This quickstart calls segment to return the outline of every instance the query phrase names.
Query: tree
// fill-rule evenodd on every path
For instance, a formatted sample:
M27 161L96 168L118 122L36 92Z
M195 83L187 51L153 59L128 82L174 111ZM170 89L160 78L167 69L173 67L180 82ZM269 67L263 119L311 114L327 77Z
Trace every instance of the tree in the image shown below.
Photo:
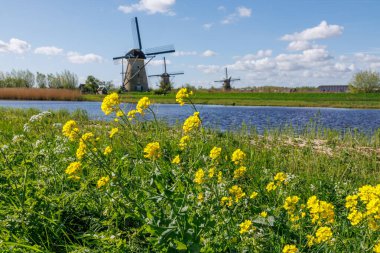
M38 87L41 88L46 88L47 86L47 79L46 75L39 72L37 72L36 77L36 82Z
M65 70L60 74L57 74L57 78L59 78L62 86L62 88L69 89L75 89L78 85L78 78L76 74L69 72L71 71Z
M102 83L100 80L91 75L87 77L84 88L84 92L95 93L97 92L97 90Z
M360 92L368 93L375 92L379 92L380 90L380 74L377 72L369 70L365 71L361 71L355 74L352 81L349 83L349 87L350 91L355 93Z

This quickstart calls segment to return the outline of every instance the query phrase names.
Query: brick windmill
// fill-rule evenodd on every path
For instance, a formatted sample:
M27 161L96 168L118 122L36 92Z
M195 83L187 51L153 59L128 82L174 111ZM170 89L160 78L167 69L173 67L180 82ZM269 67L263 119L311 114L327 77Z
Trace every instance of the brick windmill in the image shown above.
M145 49L143 53L139 27L137 17L132 20L132 31L135 41L135 48L131 50L123 56L115 57L114 56L113 60L122 60L122 79L123 87L128 91L147 91L149 90L147 77L145 67L156 55L175 52L174 47L171 45L147 49ZM126 70L124 72L124 58L127 62ZM144 61L149 58L146 62Z
M222 82L223 84L223 90L227 91L230 90L231 90L231 82L233 81L237 81L241 79L232 79L231 75L229 78L228 75L227 68L225 68L225 72L226 76L225 79L216 81L213 82Z

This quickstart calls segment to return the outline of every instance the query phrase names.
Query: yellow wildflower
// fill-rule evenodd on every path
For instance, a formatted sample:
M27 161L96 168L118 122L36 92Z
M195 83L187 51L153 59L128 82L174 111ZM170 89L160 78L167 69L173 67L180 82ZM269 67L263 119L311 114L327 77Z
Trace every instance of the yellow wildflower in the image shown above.
M246 167L242 166L240 167L234 171L234 179L239 179L237 178L243 177L247 169Z
M81 136L81 140L86 141L87 141L95 136L94 135L94 134L90 132L88 132L86 133Z
M374 246L373 251L373 252L378 253L380 253L380 241Z
M203 170L204 169L200 169L195 173L195 177L194 182L198 184L202 184L204 182L204 178L205 174Z
M123 111L122 110L118 110L116 113L116 117L121 117L125 115Z
M161 155L160 148L160 144L157 142L151 142L153 143L148 143L144 149L144 153L145 153L144 157L149 159L154 160L158 159Z
M204 194L203 193L199 193L197 199L199 203L204 201Z
M269 192L275 190L276 190L277 186L273 183L275 182L271 182L267 184L269 185L266 186L266 190Z
M240 149L238 149L234 151L232 155L231 160L237 165L241 165L243 164L243 160L246 158L246 154Z
M81 160L84 156L86 154L86 150L87 146L83 140L81 139L79 143L79 146L76 152L76 156L78 160Z
M219 171L218 174L218 183L222 183L223 177L222 171Z
M144 115L144 110L148 109L151 103L149 98L148 97L145 97L141 98L138 102L136 106L136 110L142 115Z
M323 201L318 200L317 196L313 196L308 199L307 204L307 208L309 209L310 215L312 219L312 223L314 224L318 221L319 222L333 223L334 221L334 206L330 203Z
M266 211L264 211L260 213L260 215L261 217L266 218L268 214Z
M252 221L248 220L246 220L239 225L240 229L239 233L242 234L248 232L249 230L252 225Z
M109 146L107 146L104 151L103 154L106 155L110 154L112 152L112 148Z
M106 96L103 100L101 107L101 108L105 115L108 115L115 111L118 111L119 109L119 103L120 105L119 97L117 93L111 93L111 94Z
M296 246L297 245L292 245L286 244L288 245L285 245L282 251L282 253L294 253L298 252L298 250Z
M278 181L276 182L280 183L286 180L287 179L287 175L285 173L281 172L280 172L276 174L274 178L274 181Z
M255 199L258 195L258 193L254 191L254 192L251 193L250 198L251 199Z
M101 177L97 182L97 188L101 188L101 187L106 185L109 181L110 180L109 176L105 177Z
M201 124L201 121L199 117L199 112L194 112L194 114L188 117L185 121L183 125L183 129L184 133L187 133L198 128Z
M315 237L311 235L306 235L307 239L307 243L308 247L309 247L313 246L315 241Z
M210 155L209 155L212 160L215 160L220 156L221 152L221 148L217 147L212 147L214 148L210 151Z
M355 209L353 209L348 215L347 217L349 221L350 220L351 225L355 226L357 225L363 220L364 216L362 212L358 211Z
M78 129L77 124L74 120L70 120L66 122L63 127L62 130L63 135L69 138L69 140L73 141L77 138L79 131L79 127Z
M180 139L179 146L181 150L184 150L190 140L190 137L186 135L184 136Z
M328 241L331 239L332 239L332 233L331 228L327 227L320 227L316 232L315 241L316 243L320 243Z
M213 178L215 173L215 167L211 167L208 172L208 176L209 178Z
M240 187L236 185L232 186L229 190L229 193L235 197L235 202L237 203L242 198L246 195Z
M179 155L178 155L174 157L171 162L173 164L179 164L181 161Z
M72 175L67 178L75 180L80 180L80 177L76 175Z
M110 132L109 133L109 137L112 138L117 132L118 134L119 129L118 131L118 128L112 128Z
M137 116L135 115L139 112L136 110L130 110L127 115L129 121L130 120L131 121L132 120Z
M193 95L193 92L192 91L188 92L187 88L182 88L177 92L176 97L176 102L180 104L182 107L185 103L184 100L185 98L189 98L189 96Z
M79 162L74 162L70 163L70 164L65 171L66 174L70 175L74 174L78 172L81 166L81 163Z
M225 196L221 198L221 204L222 206L227 205L225 206L231 207L233 203L233 201L232 197L227 197Z
M285 204L284 202L283 208L290 214L294 212L296 208L296 204L298 203L299 199L299 197L297 196L290 196L285 199Z

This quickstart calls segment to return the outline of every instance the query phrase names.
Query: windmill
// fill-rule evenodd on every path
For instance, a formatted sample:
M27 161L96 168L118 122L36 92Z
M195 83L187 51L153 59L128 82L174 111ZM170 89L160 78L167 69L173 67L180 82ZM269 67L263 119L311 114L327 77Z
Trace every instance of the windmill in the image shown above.
M145 67L156 55L175 52L174 47L171 45L147 49L143 53L142 46L138 21L136 16L132 21L132 31L134 38L135 44L135 48L131 50L123 56L113 58L114 61L121 60L122 62L122 79L123 87L128 91L148 91L148 82ZM127 61L126 71L124 71L124 59L128 60ZM144 60L148 58L151 58L146 62Z
M225 72L226 76L225 79L216 81L213 82L223 82L223 88L225 91L230 90L231 90L231 81L236 81L241 79L232 79L231 75L229 78L228 75L227 68L225 68Z
M147 76L150 77L161 77L160 86L163 90L169 91L171 88L170 77L172 76L179 75L183 75L184 73L185 72L167 73L166 60L166 59L167 58L163 57L164 63L164 73L160 74L152 75Z

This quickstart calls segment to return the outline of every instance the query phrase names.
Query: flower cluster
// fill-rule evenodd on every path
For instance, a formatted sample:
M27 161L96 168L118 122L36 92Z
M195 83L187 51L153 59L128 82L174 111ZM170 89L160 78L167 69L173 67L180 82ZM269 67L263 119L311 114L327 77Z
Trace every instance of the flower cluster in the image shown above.
M113 138L113 137L117 132L118 134L119 129L118 131L118 128L112 128L110 132L109 133L109 138Z
M242 188L236 185L232 186L229 190L229 193L235 198L235 202L238 203L240 199L244 197L246 195L243 191Z
M176 102L180 104L182 107L185 104L184 99L189 98L189 96L193 95L193 93L191 90L190 92L186 89L188 88L182 88L177 92L176 97Z
M80 178L77 174L80 172L81 164L80 162L71 162L73 163L69 163L71 164L66 168L65 173L68 174L70 179L80 179Z
M204 183L204 179L205 175L204 170L200 168L200 170L199 168L195 174L194 182L198 184L200 184Z
M330 224L334 222L334 206L330 203L323 201L319 200L316 196L313 196L308 199L307 204L307 208L309 209L310 217L312 218L312 222L313 224L317 223L318 225L323 224L325 223Z
M209 157L213 160L215 160L220 156L221 152L222 149L219 147L213 147L213 148L210 152Z
M239 233L241 234L249 232L250 229L252 225L252 221L248 220L246 220L239 225L240 229Z
M63 135L67 137L72 141L73 141L77 138L79 131L79 129L76 122L74 120L70 120L66 122L63 127L62 130Z
M185 121L183 125L183 129L184 133L187 133L192 131L193 130L197 129L201 125L201 121L199 116L199 112L194 112L194 114L193 115L188 117Z
M278 172L274 177L274 181L269 182L266 187L266 189L268 192L276 190L279 185L280 187L282 183L284 183L286 184L288 176L284 173L282 172Z
M231 159L233 163L234 161L234 164L238 165L242 165L245 158L246 158L246 154L240 149L236 149L233 153Z
M158 142L151 142L153 143L148 143L144 149L144 153L145 153L144 157L152 160L156 160L157 159L161 156L160 145Z
M107 177L101 177L97 182L97 186L95 187L100 188L104 186L107 185L110 180L109 176L105 176Z
M141 114L142 115L144 115L144 110L148 109L151 103L149 98L148 97L144 97L140 99L137 104L136 107L137 112Z
M180 150L184 150L187 146L190 140L190 137L187 135L183 136L180 140L179 145Z
M243 177L247 170L248 169L244 166L240 166L239 168L234 171L234 179L237 179Z
M288 245L285 245L282 251L282 253L294 253L298 252L298 250L296 246L296 245L291 244L293 245L286 244Z
M308 242L309 243L307 243L309 247L313 246L315 244L320 244L325 242L329 242L333 238L333 234L331 228L327 227L321 227L316 231L315 236L311 235L309 235L307 236Z
M111 94L106 96L103 100L102 105L101 103L101 108L105 115L108 115L112 113L113 112L119 111L119 107L120 103L119 97L117 93L111 93Z

